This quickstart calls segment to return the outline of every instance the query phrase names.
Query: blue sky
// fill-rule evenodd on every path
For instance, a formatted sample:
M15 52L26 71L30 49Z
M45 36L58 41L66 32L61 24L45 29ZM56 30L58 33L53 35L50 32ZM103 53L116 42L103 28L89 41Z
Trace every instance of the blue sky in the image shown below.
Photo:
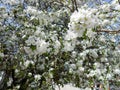
M109 2L113 0L103 0Z

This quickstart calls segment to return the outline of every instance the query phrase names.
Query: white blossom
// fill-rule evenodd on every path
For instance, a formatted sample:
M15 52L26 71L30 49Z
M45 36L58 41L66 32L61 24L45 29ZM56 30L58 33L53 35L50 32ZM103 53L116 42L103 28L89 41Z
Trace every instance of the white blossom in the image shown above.
M25 41L27 45L36 45L36 41L37 37L33 36L31 36L28 38L29 39Z
M110 21L106 19L104 20L103 20L102 24L103 26L110 25Z
M54 46L55 50L55 54L57 54L58 53L61 46L61 43L57 40L56 39Z
M75 69L76 69L76 65L74 64L72 64L71 63L70 68Z
M106 76L107 79L111 80L112 78L112 74L108 73Z
M4 53L0 53L0 57L4 57Z
M29 48L31 47L24 47L25 52L28 54L30 55L28 56L34 55L33 51L31 51L33 50Z
M27 6L27 8L26 12L34 14L37 14L37 12L36 8L31 6Z
M116 74L120 74L120 68L119 70L118 68L114 70L115 75Z
M99 57L98 56L97 51L93 50L90 50L90 55L94 57L95 58Z
M85 70L83 67L79 67L78 69L81 73L82 72Z
M91 30L87 30L87 31L86 35L90 38L93 39L91 38L95 38L95 36L96 32L94 32Z
M49 45L49 43L48 43L44 40L40 40L38 39L36 43L36 48L37 46L36 51L35 53L38 54L42 54L46 52Z
M34 76L35 80L37 81L41 79L41 75L37 74L35 75Z
M71 40L76 39L77 35L74 31L70 30L68 30L67 33L66 37L65 35L65 40Z
M11 79L10 77L9 80L7 83L8 86L12 86L11 85L13 81L12 77Z
M93 90L90 88L86 87L85 90Z
M78 11L70 12L67 7L63 7L58 10L57 9L49 11L37 9L39 3L35 3L37 7L27 5L24 10L24 8L20 6L17 10L15 5L14 9L18 11L15 14L14 10L6 14L5 8L0 8L0 9L2 16L0 20L0 36L1 34L0 41L1 39L0 46L0 60L4 60L4 62L1 62L0 65L2 65L1 68L4 68L4 64L6 64L6 61L12 61L12 68L8 69L15 69L15 78L19 78L23 79L22 75L26 77L31 77L31 82L30 84L28 79L29 88L33 87L31 84L35 84L33 86L39 89L40 88L36 86L39 85L39 81L43 75L46 81L52 86L51 82L56 85L56 81L53 81L57 78L54 76L58 76L58 83L65 84L66 80L73 83L80 80L75 79L82 79L79 81L85 81L85 83L80 83L80 86L88 86L92 83L91 79L97 80L95 79L101 80L105 85L107 80L115 79L114 80L118 81L115 76L120 74L119 65L120 51L118 38L115 37L120 35L117 33L109 33L109 30L114 29L119 29L119 26L113 24L118 24L119 20L120 12L120 6L118 0L114 0L110 3L107 3L94 6L96 7L91 7L85 3L83 6L78 6ZM63 86L65 87L60 87L61 90L92 90L88 87L85 87L85 89L81 89L73 86L71 84L67 84ZM71 0L60 0L63 1L63 6L67 5L72 8ZM19 25L14 27L15 31L10 29L14 29L10 26L14 25L14 22L6 22L11 20L13 17L16 25L18 21L20 25L19 29ZM6 85L11 86L12 82L9 77ZM7 2L14 5L14 0L9 0L5 2ZM38 25L34 25L34 20L37 20L39 22ZM31 4L39 0L30 0ZM21 85L17 85L14 89L19 88ZM41 87L47 84L45 81ZM83 1L77 0L78 4ZM29 72L26 75L26 69ZM37 74L41 71L43 72L41 74ZM14 17L15 15L19 18L14 18ZM81 75L85 75L83 79ZM70 74L70 77L65 77ZM9 62L7 62L7 63L9 67ZM75 77L79 75L79 78ZM0 81L2 78L0 76ZM64 79L61 78L64 77ZM99 30L104 30L102 31ZM25 71L25 76L24 74Z
M96 10L92 9L86 9L80 8L82 9L78 9L78 11L76 11L72 14L70 18L69 29L72 30L78 34L78 37L82 37L83 34L86 29L92 30L94 28L99 25L98 21L99 21L98 17L94 15L95 12L94 11ZM91 36L93 35L88 35Z
M72 53L72 57L75 58L77 54L77 52L73 51Z
M68 85L63 85L65 86L61 87L60 86L60 90L82 90L69 84L66 84ZM56 86L55 90L59 90L59 87L57 86Z
M28 60L24 62L25 67L27 67L31 64L34 65L34 63L35 62Z
M74 50L75 45L73 43L69 42L65 41L67 42L64 42L64 51L70 51Z

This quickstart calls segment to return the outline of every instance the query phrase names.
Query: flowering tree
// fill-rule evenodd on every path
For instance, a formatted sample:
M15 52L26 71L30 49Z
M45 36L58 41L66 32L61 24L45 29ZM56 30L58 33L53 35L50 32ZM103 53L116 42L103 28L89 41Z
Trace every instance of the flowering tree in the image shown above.
M0 69L1 73L0 84L0 89L3 90L9 89L11 90L15 89L20 90L30 90L34 89L41 90L54 90L56 85L62 85L70 83L77 87L88 90L88 89L93 90L95 82L100 82L105 90L109 87L107 85L111 82L118 86L120 85L120 57L119 36L120 32L118 24L119 24L120 6L118 1L114 0L110 3L98 4L99 5L90 4L89 0L87 2L83 1L75 0L35 0L37 1L29 0L25 0L18 1L10 0L6 1L2 0L3 6L0 7L0 15L1 13L0 22ZM4 6L8 6L10 10L9 10Z

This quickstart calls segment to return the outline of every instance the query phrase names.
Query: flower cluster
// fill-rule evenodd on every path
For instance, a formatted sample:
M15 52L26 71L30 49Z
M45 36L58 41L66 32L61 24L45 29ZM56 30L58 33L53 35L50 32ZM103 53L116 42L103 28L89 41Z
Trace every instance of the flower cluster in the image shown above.
M93 33L91 32L92 30L93 29L98 26L99 26L99 20L97 16L96 14L95 16L95 12L97 12L97 9L92 9L88 8L88 9L81 8L79 9L77 10L79 11L76 11L72 14L70 18L69 29L74 31L74 32L78 34L78 37L82 37L86 29L87 29L90 34L90 32Z
M79 90L74 87L84 88L80 90L92 90L96 82L102 83L104 90L109 87L105 87L110 83L107 81L115 82L115 84L119 86L119 82L120 72L119 68L120 66L120 59L119 38L119 33L111 34L110 31L112 26L115 27L116 23L119 23L119 5L116 0L112 0L114 1L109 4L108 3L94 7L91 7L85 4L72 13L66 6L67 5L71 7L71 3L67 3L65 0L61 0L66 7L62 7L58 10L54 6L54 10L48 11L40 10L36 7L29 5L24 8L21 4L17 7L13 7L12 11L8 13L4 9L0 9L2 13L3 18L0 18L1 23L0 24L0 71L7 72L7 77L4 74L3 78L8 88L16 89L16 88L21 90L30 89L52 90L57 85L65 85L62 90L67 89ZM105 30L105 33L100 31ZM74 86L68 85L70 83ZM10 78L8 80L4 78ZM3 86L0 82L0 86Z

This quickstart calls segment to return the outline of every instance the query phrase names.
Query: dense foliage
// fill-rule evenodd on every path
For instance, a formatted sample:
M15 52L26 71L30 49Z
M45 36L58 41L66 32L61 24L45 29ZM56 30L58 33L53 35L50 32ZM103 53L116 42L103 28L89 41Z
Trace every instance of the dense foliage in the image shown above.
M19 90L53 90L57 86L64 85L69 83L76 87L78 87L82 89L91 90L93 89L96 83L100 82L105 90L107 89L109 84L114 82L115 86L120 86L120 53L119 38L120 32L119 28L120 14L120 6L118 0L114 0L110 3L98 3L93 0L32 0L2 0L1 3L4 4L0 6L0 69L1 73L0 84L0 90L14 90L12 89Z

